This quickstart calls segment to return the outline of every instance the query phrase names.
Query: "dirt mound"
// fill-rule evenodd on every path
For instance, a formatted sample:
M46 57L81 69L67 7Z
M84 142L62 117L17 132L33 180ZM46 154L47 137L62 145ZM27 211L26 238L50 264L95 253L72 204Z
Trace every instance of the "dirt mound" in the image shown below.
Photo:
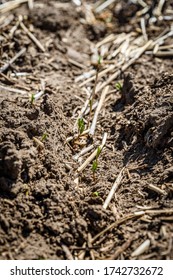
M172 90L173 76L168 74L164 74L155 80L153 84L146 86L142 89L138 88L138 83L135 83L135 79L132 78L133 75L127 74L124 79L122 91L122 99L115 105L115 109L122 102L122 106L124 106L123 112L125 117L126 118L121 121L125 124L121 126L121 131L125 131L124 140L129 143L133 142L134 137L138 143L141 139L144 144L149 147L155 148L159 147L163 149L167 145L169 145L172 131L173 122L173 118L172 107L173 109ZM121 135L122 138L122 132Z

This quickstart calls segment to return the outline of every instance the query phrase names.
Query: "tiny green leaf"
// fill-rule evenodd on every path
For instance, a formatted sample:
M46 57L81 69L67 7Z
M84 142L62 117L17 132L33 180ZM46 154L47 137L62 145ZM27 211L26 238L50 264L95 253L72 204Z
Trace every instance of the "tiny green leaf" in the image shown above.
M101 148L100 145L97 149L96 159L98 159L99 156L101 152Z
M99 54L98 59L98 65L100 65L102 60L102 58Z
M48 136L47 133L44 133L42 136L42 140L41 138L42 141L46 140Z
M93 173L95 173L98 167L98 163L95 159L95 161L93 161L92 168Z
M33 104L35 99L35 95L33 93L31 96L31 104Z
M97 196L99 196L99 192L98 191L94 191L96 192L93 192L93 196L99 197Z
M115 85L116 89L120 91L122 90L122 84L119 82L118 81Z
M85 126L83 118L79 118L78 121L78 130L80 134L82 134L85 128Z

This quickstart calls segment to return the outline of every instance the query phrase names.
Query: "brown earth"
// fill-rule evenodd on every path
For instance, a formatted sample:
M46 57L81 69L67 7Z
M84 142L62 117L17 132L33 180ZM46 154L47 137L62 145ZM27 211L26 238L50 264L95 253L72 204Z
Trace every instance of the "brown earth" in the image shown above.
M93 45L111 32L130 32L137 24L134 20L134 14L140 9L133 4L132 12L127 15L128 8L124 1L118 1L123 5L112 11L112 26L100 18L95 24L84 24L84 11L69 1L35 1L36 5L31 12L25 4L6 15L14 15L9 24L2 26L0 67L24 46L28 50L0 76L0 111L0 259L67 259L71 258L86 259L173 259L173 128L173 79L171 58L158 58L145 54L140 58L117 79L122 81L123 86L121 91L109 95L100 113L93 143L100 142L104 132L108 133L106 144L99 157L99 166L94 180L90 164L79 177L79 186L74 181L79 164L74 159L74 155L81 150L80 143L66 142L66 138L74 135L73 128L79 112L86 100L86 91L73 81L89 68ZM46 48L46 52L41 52L22 30L17 27L12 36L12 28L18 24L18 15L23 15L25 25L30 28L37 38ZM121 184L112 199L107 209L103 209L103 204L120 170L125 166ZM32 94L40 90L41 79L45 81L45 91L43 97L33 101L25 94L10 92L8 88L19 89ZM133 257L132 252L147 239L151 241L149 248L138 257ZM19 72L28 72L25 76L10 75ZM158 33L165 27L158 24ZM160 192L152 189L153 184L159 188ZM132 213L145 211L136 216ZM87 146L92 139L87 138ZM83 161L90 155L86 154Z

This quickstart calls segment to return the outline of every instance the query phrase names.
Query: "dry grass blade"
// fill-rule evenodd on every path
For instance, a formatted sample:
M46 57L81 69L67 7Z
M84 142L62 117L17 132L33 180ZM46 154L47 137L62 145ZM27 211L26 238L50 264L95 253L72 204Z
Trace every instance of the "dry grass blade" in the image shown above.
M101 12L105 9L112 4L118 0L108 0L106 1L96 8L95 11L96 13L100 13Z
M97 107L94 115L92 123L90 128L89 135L94 136L95 131L96 127L96 125L99 113L104 102L107 94L109 90L109 86L107 86L103 91Z
M96 101L92 106L92 110L91 108L92 112L98 105L98 101ZM89 114L90 112L90 108L87 108L83 115L85 116Z
M147 6L145 7L141 10L136 13L136 16L140 17L145 14L150 10L150 6Z
M10 14L9 16L2 16L0 20L0 28L3 28L9 26L7 25L11 25L10 24L13 20L14 19L14 15Z
M85 256L87 248L87 246L86 241L82 246L81 250L83 251L79 252L78 256L78 260L83 260Z
M66 256L67 260L74 260L73 256L67 246L63 244L61 244L61 246Z
M103 70L99 73L98 74L98 80L103 77L104 77L106 73L110 72L116 68L116 65L112 65L107 68ZM88 83L94 80L95 79L95 75L91 77L86 80L80 84L80 87L82 87Z
M68 143L73 140L77 139L78 137L78 135L73 135L75 136L69 136L68 139L67 137L65 142ZM83 133L79 136L83 136L87 134L88 134L89 130L88 128L87 130L83 131Z
M98 151L98 147L86 160L77 170L78 173L79 171L79 173L83 171L88 165L96 156ZM102 150L106 142L107 137L107 133L104 133L102 141L102 144L100 146L101 150Z
M89 248L93 246L91 246L92 244L91 243L92 239L91 235L92 234L88 233L88 246ZM94 251L95 250L91 249L89 250L90 254L92 260L95 260Z
M27 28L23 23L20 18L20 25L21 27L28 36L36 45L42 52L45 52L45 48L43 46L39 41Z
M113 223L99 233L94 237L92 239L92 244L101 236L103 235L112 229L117 227L123 223L129 220L133 219L138 218L146 213L143 211L139 212L138 212L127 215Z
M70 58L68 59L69 63L70 63L81 69L85 69L86 67L87 66L83 65L80 63Z
M165 0L160 0L157 7L156 8L154 12L155 15L160 16L162 12L163 7L165 3Z
M148 5L142 0L136 0L136 2L142 6L144 8Z
M148 239L144 241L131 255L132 257L136 257L142 254L148 250L150 245L150 240Z
M173 50L170 50L166 51L158 51L155 53L154 54L155 56L160 57L173 57Z
M163 44L166 39L172 36L173 36L173 30L170 30L169 32L163 35L162 34L157 38L156 39L151 45L151 47L155 46L156 44L161 45ZM167 31L167 30L168 29L164 30Z
M16 8L20 5L24 3L26 3L29 1L27 0L16 0L12 1L6 2L0 5L0 14L2 14L10 11Z
M165 209L161 210L155 209L157 210L145 210L145 213L148 214L154 215L167 214L172 214L173 213L173 209Z
M117 178L110 191L103 205L103 208L106 209L107 209L108 206L115 192L121 183L123 176L124 167L123 167L120 172Z
M0 72L0 77L3 77L7 83L12 85L16 83L16 81L10 78L6 75Z
M139 48L139 49L135 56L127 62L127 63L122 66L121 70L116 71L115 73L108 78L106 82L105 82L96 90L97 92L101 90L106 86L112 82L114 80L120 75L121 71L124 71L130 66L145 52L151 45L153 41L151 40L147 42L143 47Z
M34 7L34 0L28 0L28 6L31 11Z
M10 58L10 61L0 68L0 73L2 73L6 71L16 60L26 52L26 48L22 48L11 60Z
M146 31L146 26L145 19L143 16L141 19L141 27L144 39L146 40L144 41L148 41L148 37Z
M106 44L115 40L116 38L117 37L113 34L111 34L109 35L100 42L96 44L96 48L98 48L105 44Z
M44 149L44 145L43 142L41 142L38 138L34 137L32 138L33 140L36 144L41 150Z
M159 194L166 195L167 193L163 190L156 186L152 184L148 184L146 185L147 187L148 188L153 191L157 192Z
M91 69L93 70L84 73L75 78L75 82L78 82L84 79L87 79L94 75L95 75L96 71L95 69Z
M118 258L118 256L128 249L128 248L131 244L133 240L133 238L131 238L124 243L123 244L121 247L119 247L111 257L111 258L108 259L113 260L114 260Z
M80 157L84 155L88 152L92 150L94 148L94 144L93 144L89 146L84 148L85 149L83 149L77 154L73 156L74 160L76 160L76 162L79 158Z
M8 92L11 92L23 95L28 95L29 97L29 93L26 91L14 88L7 87L2 85L0 85L0 89L4 90Z

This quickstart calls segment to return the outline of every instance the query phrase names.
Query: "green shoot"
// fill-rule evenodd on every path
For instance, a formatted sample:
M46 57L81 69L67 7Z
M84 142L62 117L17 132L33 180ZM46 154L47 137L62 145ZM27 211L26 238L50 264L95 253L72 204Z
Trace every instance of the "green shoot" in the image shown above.
M31 104L32 106L35 100L35 95L33 93L31 96L30 103L31 101Z
M99 193L100 192L97 191L93 192L93 196L96 197L100 196L99 195Z
M91 117L92 111L93 101L92 97L89 101L89 109L90 109L89 113L88 126L89 128L90 124Z
M42 142L46 140L48 136L47 133L44 133L42 136L42 140L41 138Z
M96 160L97 160L101 152L101 148L100 145L97 149Z
M119 91L123 90L122 89L122 84L119 82L118 81L115 85L116 89Z
M94 161L93 161L92 165L93 179L95 182L95 174L97 170L98 166L98 161L96 160Z
M98 59L98 65L100 65L102 61L102 58L99 54Z
M85 128L85 126L83 118L79 118L78 121L78 128L79 134L82 134Z
M92 169L93 173L95 173L96 172L98 167L98 163L96 159L94 162L93 160Z
M95 181L95 174L98 168L98 158L101 152L101 148L100 145L97 149L97 152L95 161L93 161L92 166L93 178Z
M111 23L112 21L112 17L111 16L106 18L106 23Z

